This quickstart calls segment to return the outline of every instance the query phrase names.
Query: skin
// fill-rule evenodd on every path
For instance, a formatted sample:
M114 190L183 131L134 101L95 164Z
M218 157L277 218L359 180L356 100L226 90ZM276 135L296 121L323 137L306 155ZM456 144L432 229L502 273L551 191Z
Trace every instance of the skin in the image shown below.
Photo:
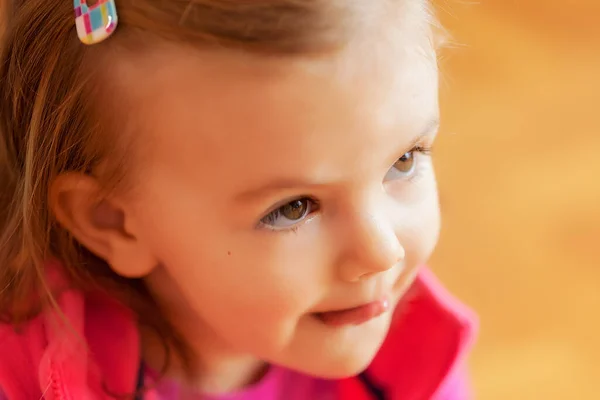
M438 121L437 72L428 38L406 35L385 44L355 47L316 58L270 59L224 51L200 51L168 46L150 54L122 59L115 68L115 79L125 88L136 137L133 191L114 194L100 203L92 201L100 185L90 177L74 174L58 178L51 194L56 215L81 243L108 261L113 269L124 276L144 278L166 316L183 334L193 350L198 373L192 379L183 377L176 364L168 374L201 391L224 392L249 384L262 370L264 363L274 363L319 377L336 378L357 374L369 364L384 340L393 314L391 310L363 324L334 327L323 324L313 313L348 308L387 297L394 308L435 246L440 226L436 185L430 156L413 149L433 145ZM264 219L270 212L291 201L308 197L317 201L306 217L293 222L283 216ZM159 370L163 356L151 335L143 331L145 359Z

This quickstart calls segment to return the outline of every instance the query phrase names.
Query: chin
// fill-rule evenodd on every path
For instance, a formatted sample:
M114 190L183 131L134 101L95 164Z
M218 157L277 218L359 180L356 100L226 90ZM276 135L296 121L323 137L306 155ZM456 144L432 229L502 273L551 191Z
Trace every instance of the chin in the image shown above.
M367 369L379 351L387 335L391 322L392 312L388 312L363 324L334 327L326 325L313 317L303 320L297 340L284 353L282 358L276 359L270 359L275 363L307 375L324 379L342 379L358 375Z
M313 374L321 378L326 379L343 379L355 376L361 373L367 369L371 363L375 355L375 354L366 360L356 360L348 361L339 364L335 363L328 368L321 371L323 373Z
M320 357L316 357L311 365L306 365L302 372L315 377L325 379L342 379L358 375L367 369L377 353L378 345L377 349L365 352L361 352L351 351L342 355L330 355L324 354Z
M358 375L368 368L380 349L387 334L387 328L384 331L377 334L365 335L358 339L345 341L341 340L333 345L324 346L317 350L309 353L314 355L318 354L320 356L314 356L309 359L305 359L304 368L300 368L302 372L319 378L330 379L342 379ZM366 341L364 338L370 338Z

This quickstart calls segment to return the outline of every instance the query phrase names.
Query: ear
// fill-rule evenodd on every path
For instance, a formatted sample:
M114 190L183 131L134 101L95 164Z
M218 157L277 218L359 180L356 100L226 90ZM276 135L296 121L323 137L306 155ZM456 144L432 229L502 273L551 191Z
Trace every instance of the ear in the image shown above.
M132 225L125 208L120 205L118 199L102 197L101 186L95 178L84 174L74 173L68 173L59 176L52 184L49 195L50 206L59 224L69 231L77 241L97 256L105 260L117 274L130 278L140 278L146 276L159 264L148 248L139 239Z

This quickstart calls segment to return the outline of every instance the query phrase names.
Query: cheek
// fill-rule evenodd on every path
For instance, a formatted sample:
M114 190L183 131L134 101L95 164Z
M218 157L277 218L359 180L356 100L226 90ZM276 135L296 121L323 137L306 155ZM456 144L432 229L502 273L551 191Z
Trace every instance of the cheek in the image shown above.
M416 184L419 186L414 188L415 192L408 200L405 217L402 220L402 227L399 238L406 251L406 263L408 266L415 267L427 262L433 251L438 241L440 230L440 213L437 189L432 170L430 176L421 180Z
M220 245L206 246L180 241L171 247L180 251L164 261L165 269L182 293L181 304L176 305L178 310L186 310L183 320L194 321L199 332L209 329L227 342L234 343L241 348L255 353L283 346L291 337L298 318L307 310L306 293L310 293L310 288L299 285L291 285L292 279L284 279L286 274L273 272L276 266L271 259L262 257L242 250L233 243L227 247L231 252L231 256L222 257L219 250ZM214 235L213 240L225 239Z

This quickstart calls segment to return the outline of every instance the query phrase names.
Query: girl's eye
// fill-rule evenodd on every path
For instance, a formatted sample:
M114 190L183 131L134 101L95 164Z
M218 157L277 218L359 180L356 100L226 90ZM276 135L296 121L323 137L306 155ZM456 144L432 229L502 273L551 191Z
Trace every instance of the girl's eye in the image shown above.
M316 203L312 200L308 198L299 198L284 205L273 211L261 219L261 224L276 229L283 229L291 227L297 224L303 220L316 209Z
M393 166L397 171L407 174L411 172L415 165L415 157L414 150L406 153L395 162Z
M401 156L393 165L389 170L384 179L384 181L396 180L404 178L409 177L415 174L416 169L418 161L418 153L428 154L431 150L419 147L415 147L415 148Z
M397 160L389 170L384 179L384 181L388 181L400 179L408 176L412 174L415 168L416 163L415 150L411 150L403 155L399 158Z

